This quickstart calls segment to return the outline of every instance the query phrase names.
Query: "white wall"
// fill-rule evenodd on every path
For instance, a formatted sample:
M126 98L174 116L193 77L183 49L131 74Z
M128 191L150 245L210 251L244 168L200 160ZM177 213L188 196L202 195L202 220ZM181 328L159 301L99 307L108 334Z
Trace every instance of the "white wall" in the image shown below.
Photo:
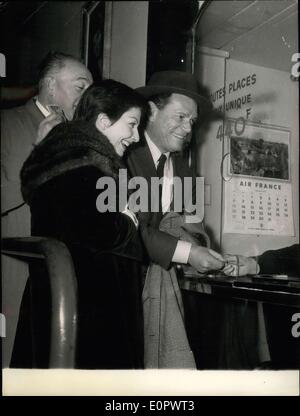
M218 127L222 122L216 122L212 124L209 132L203 137L198 138L199 142L197 162L197 172L200 176L204 176L205 186L205 227L212 241L212 245L216 250L220 250L221 236L220 232L221 228L221 206L222 182L219 174L223 151L222 149L223 141L216 139ZM224 87L225 62L226 55L212 49L207 49L204 53L201 47L196 54L194 73L201 84L206 87L211 91Z
M295 236L283 236L241 235L223 234L222 249L227 252L246 253L247 255L258 254L267 249L274 249L290 245L299 242L299 133L299 108L298 104L299 100L299 96L298 83L291 80L289 72L285 72L228 59L227 63L226 74L226 83L228 84L247 75L256 74L256 83L240 91L237 91L230 96L232 98L247 94L251 94L251 103L246 105L239 110L232 110L228 115L236 117L246 115L245 108L251 108L250 120L257 122L265 123L268 125L275 125L289 129L291 133L291 146L290 150L291 156L291 172Z

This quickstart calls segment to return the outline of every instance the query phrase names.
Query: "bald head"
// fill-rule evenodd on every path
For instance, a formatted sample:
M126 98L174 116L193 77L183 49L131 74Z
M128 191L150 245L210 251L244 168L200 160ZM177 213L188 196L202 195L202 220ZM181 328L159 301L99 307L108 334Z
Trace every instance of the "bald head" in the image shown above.
M82 63L71 56L59 53L55 53L48 56L43 62L40 68L39 85L39 99L43 105L53 104L59 106L64 112L68 120L72 119L76 106L80 98L83 93L93 81L91 73Z

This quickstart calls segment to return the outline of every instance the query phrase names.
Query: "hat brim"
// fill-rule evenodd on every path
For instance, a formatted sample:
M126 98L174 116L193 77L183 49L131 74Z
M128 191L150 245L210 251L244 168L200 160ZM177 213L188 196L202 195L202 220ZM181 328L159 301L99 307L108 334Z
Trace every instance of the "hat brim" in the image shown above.
M149 85L149 86L140 87L135 90L140 93L142 95L147 99L153 96L163 93L172 93L181 94L189 97L193 99L200 105L204 105L209 107L213 106L212 105L208 98L205 97L201 95L182 88L179 88L166 86L152 85L154 86Z

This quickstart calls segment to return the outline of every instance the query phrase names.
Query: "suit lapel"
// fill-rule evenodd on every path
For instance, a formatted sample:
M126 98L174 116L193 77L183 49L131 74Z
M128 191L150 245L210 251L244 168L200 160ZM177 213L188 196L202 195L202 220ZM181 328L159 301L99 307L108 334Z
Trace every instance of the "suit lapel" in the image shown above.
M172 154L172 159L174 172L174 176L177 176L180 177L183 181L184 177L191 176L191 172L186 163L186 162L181 155L182 154L176 153L178 154Z
M151 177L157 176L157 174L155 166L150 150L144 137L142 135L140 143L134 147L130 151L130 153L127 159L127 163L130 170L132 176L144 176L149 184L151 181Z
M181 179L182 187L182 203L181 210L184 210L184 178L191 177L192 177L192 173L190 169L187 165L187 163L183 158L181 154L177 153L176 154L172 154L173 170L173 176L177 176ZM171 210L174 210L174 196L173 194L173 199L171 203Z
M151 217L151 223L156 227L158 227L162 214L159 212L151 212L151 178L156 177L157 173L155 165L149 148L145 138L141 134L141 139L139 143L131 149L127 157L126 162L130 172L131 176L139 176L145 178L147 182L148 186L148 212Z

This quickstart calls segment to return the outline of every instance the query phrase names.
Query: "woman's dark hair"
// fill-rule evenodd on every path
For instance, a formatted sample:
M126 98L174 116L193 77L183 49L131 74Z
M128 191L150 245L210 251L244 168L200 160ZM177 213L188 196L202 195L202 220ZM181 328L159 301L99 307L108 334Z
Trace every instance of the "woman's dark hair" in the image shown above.
M123 113L134 107L141 109L141 120L140 124L144 125L149 114L149 106L146 100L137 92L128 86L124 84L111 79L108 79L96 84L91 85L83 94L77 106L73 120L82 120L91 122L94 124L99 113L105 113L110 119L114 123L121 117Z

